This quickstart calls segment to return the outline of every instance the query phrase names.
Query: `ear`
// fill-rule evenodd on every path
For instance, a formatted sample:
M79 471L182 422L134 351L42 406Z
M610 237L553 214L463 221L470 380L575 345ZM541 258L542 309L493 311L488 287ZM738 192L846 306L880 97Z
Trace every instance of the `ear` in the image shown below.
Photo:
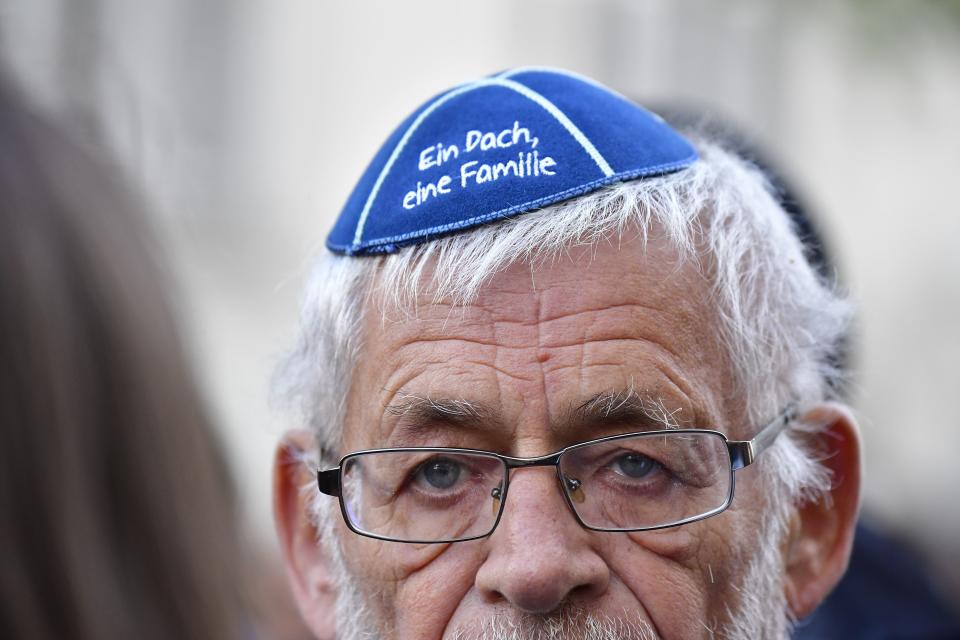
M311 515L310 503L314 493L303 490L305 486L315 486L315 474L303 462L304 453L313 447L313 435L305 430L288 431L282 438L275 455L273 474L273 502L275 523L291 588L302 617L315 636L321 640L336 638L335 609L337 595L328 557L319 541L317 528Z
M827 403L816 407L802 417L802 421L823 426L813 444L821 463L829 469L832 479L830 491L819 501L798 506L792 519L784 554L786 573L785 589L788 605L794 617L800 619L810 614L830 592L846 571L852 547L860 500L861 458L859 429L849 408L835 403Z

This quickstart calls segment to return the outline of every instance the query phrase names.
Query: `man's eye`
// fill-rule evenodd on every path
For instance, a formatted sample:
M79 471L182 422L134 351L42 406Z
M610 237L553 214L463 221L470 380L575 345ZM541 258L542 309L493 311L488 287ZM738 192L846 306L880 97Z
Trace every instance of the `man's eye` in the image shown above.
M645 477L656 471L661 466L656 461L644 455L635 453L622 455L614 461L614 470L618 473L627 477L636 479L640 479Z
M421 482L426 482L431 488L438 489L449 489L455 485L460 477L462 472L462 468L460 464L452 460L440 458L428 461L421 466L417 474L418 478Z

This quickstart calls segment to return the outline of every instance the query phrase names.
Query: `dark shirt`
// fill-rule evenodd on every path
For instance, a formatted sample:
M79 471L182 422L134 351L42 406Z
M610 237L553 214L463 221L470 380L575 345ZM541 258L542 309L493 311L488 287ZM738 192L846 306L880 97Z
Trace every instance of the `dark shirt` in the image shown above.
M960 620L936 591L922 564L902 545L867 525L859 523L848 571L832 593L810 617L799 624L794 636L794 640L892 640L909 639L932 640L960 640Z

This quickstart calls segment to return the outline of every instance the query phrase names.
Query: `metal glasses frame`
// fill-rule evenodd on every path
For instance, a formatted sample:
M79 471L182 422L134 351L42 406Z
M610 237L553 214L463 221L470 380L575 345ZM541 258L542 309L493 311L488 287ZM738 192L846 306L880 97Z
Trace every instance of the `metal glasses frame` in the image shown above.
M508 456L478 449L442 447L408 447L368 449L348 454L341 459L337 467L316 472L318 488L321 493L338 498L342 516L349 529L359 535L380 540L414 544L437 544L470 541L490 536L499 524L506 502L512 469L542 466L554 466L564 497L577 522L587 530L609 532L632 532L665 529L709 518L726 510L732 502L735 486L735 472L752 464L761 453L770 447L775 440L798 415L797 406L792 404L766 425L750 440L730 440L720 431L708 429L670 429L619 434L578 443L546 455L527 458ZM565 479L558 464L565 453L587 446L640 436L668 435L699 434L720 437L727 446L730 466L730 487L726 498L722 505L705 513L662 525L631 528L607 528L590 526L584 522L571 500L569 488L564 486ZM362 530L351 521L341 493L342 473L345 463L354 458L373 453L389 453L393 452L471 454L478 454L497 459L504 465L504 479L497 516L489 530L482 534L468 537L438 540L411 540L391 538Z

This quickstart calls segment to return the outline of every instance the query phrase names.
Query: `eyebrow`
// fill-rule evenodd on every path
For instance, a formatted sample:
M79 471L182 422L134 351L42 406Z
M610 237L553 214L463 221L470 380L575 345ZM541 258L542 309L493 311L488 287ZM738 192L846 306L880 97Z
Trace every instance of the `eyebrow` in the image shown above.
M682 409L670 411L660 398L642 394L632 389L599 392L573 409L565 422L570 429L582 429L591 425L604 425L627 424L639 431L674 429L681 427L678 415Z
M492 412L482 405L460 398L444 398L438 399L410 394L406 394L399 397L397 401L386 406L386 412L399 417L403 417L416 422L436 422L456 425L481 421L487 421L494 417Z
M411 394L403 394L385 407L385 413L396 417L388 439L390 446L432 446L456 432L489 432L501 429L503 425L498 413L487 406L461 398L435 398Z
M589 438L597 427L629 425L631 431L647 431L680 428L679 409L670 411L661 399L629 389L601 391L565 413L559 422L550 426L557 435L567 435L573 440ZM399 418L391 438L403 441L410 439L420 440L437 434L448 428L468 428L472 431L489 432L502 429L504 423L498 412L485 405L460 398L437 398L405 393L384 408L386 412Z

